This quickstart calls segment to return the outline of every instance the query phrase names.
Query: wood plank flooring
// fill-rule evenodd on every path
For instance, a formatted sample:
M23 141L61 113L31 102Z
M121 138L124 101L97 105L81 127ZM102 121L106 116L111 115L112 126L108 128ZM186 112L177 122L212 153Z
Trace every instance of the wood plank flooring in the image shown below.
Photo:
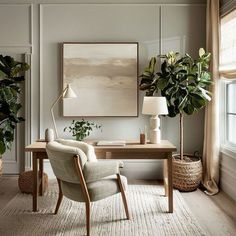
M221 192L214 196L208 196L199 190L193 192L187 193L182 193L183 197L199 222L203 229L208 232L208 235L217 236L224 236L229 235L236 236L236 203L223 192Z
M5 176L1 176L0 179L0 209L1 209L13 198L14 198L19 191L18 184L18 177L16 176L9 176L11 177Z
M181 193L186 202L198 221L202 227L207 233L207 236L236 236L236 202L227 196L224 192L220 192L220 193L214 196L208 196L199 190L193 192L187 193ZM18 176L4 176L0 178L0 210L19 192L18 185ZM157 181L137 180L130 180L128 184L160 184L162 183Z

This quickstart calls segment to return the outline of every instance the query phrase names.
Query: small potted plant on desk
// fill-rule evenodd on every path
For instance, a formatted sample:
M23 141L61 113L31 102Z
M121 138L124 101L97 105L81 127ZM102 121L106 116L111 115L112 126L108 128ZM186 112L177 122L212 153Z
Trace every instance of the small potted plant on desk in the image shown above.
M73 120L71 124L71 126L67 127L64 128L64 132L68 130L68 131L72 133L72 136L76 138L77 141L82 141L87 137L89 136L93 129L93 128L100 129L101 127L101 125L98 125L93 122L85 121L83 118L81 121L77 121Z
M12 57L0 55L0 176L2 173L2 156L6 151L11 149L11 145L14 140L14 131L16 127L17 123L24 121L23 117L19 117L18 114L22 106L18 101L21 90L20 84L25 80L23 73L30 68L28 64L16 61Z
M182 57L179 57L179 53L175 53L171 52L165 55L159 56L165 60L162 63L160 72L155 73L156 57L151 58L149 65L141 76L140 89L145 90L147 96L152 96L160 91L162 96L165 96L167 100L168 109L170 117L174 117L179 114L180 120L180 154L173 156L173 183L174 187L182 191L193 191L199 186L202 176L202 166L200 158L196 155L184 154L183 147L183 119L184 115L191 115L206 106L207 102L211 100L211 95L207 88L212 83L208 69L210 60L210 53L206 53L202 47L199 51L199 56L197 60L194 60L190 55L186 54Z

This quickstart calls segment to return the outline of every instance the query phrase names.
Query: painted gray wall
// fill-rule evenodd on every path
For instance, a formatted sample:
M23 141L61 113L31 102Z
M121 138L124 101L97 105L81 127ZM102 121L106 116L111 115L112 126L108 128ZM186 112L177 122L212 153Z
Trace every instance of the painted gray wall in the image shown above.
M108 4L104 1L71 1L71 3L95 3L93 4L68 4L64 1L14 1L10 0L0 5L0 28L4 35L0 40L0 51L16 51L20 53L30 53L32 64L30 90L30 110L31 124L27 126L30 131L26 143L44 137L44 129L52 127L50 112L51 104L59 94L62 87L61 76L61 65L60 42L97 42L101 41L114 42L125 42L129 41L139 42L139 68L141 73L151 56L174 50L182 53L187 52L196 57L199 48L205 46L205 1L148 1L118 1L111 1L115 4ZM88 119L103 125L103 132L95 131L90 138L95 139L139 139L139 128L143 128L149 121L149 117L142 116L141 111L138 118L94 118ZM202 151L203 135L204 111L185 119L185 148L186 152ZM161 162L151 160L149 161L139 161L127 162L125 172L129 177L144 178L161 178ZM178 130L178 117L173 119L165 117L162 121L163 138L168 139L178 146L179 141ZM63 133L62 129L70 123L72 119L62 117L59 106L55 111L58 129L61 137L70 137ZM142 106L143 93L140 92L139 100L140 110ZM4 20L7 16L12 16L6 24Z

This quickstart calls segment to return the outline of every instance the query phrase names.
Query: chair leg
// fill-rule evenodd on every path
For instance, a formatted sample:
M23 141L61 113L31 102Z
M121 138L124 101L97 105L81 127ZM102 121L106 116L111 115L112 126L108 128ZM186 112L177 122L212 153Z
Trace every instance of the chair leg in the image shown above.
M121 193L124 206L127 219L130 220L131 218L129 214L129 211L126 197L124 189L122 183L121 179L120 174L117 174L117 179L118 183Z
M90 236L90 198L86 183L86 182L84 178L82 168L81 168L79 159L80 157L79 155L75 155L74 158L75 165L78 172L78 177L79 175L80 182L84 196L85 200L86 208L86 221L87 235Z
M57 179L58 184L59 188L59 192L58 199L55 210L54 214L57 214L62 200L63 196L61 189L61 183L59 179Z
M90 202L89 201L85 203L86 205L86 222L87 236L90 236Z

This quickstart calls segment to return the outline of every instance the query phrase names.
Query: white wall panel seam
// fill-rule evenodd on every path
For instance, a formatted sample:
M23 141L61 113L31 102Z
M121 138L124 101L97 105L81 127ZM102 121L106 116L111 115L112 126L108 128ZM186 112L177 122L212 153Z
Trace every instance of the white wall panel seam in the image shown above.
M42 115L43 111L42 105L43 106L42 102L42 98L43 78L43 65L42 61L43 55L43 47L42 43L43 39L43 22L42 24L43 18L43 4L40 4L39 7L39 122L38 126L39 130L38 131L38 136L41 137L42 121L43 113Z

